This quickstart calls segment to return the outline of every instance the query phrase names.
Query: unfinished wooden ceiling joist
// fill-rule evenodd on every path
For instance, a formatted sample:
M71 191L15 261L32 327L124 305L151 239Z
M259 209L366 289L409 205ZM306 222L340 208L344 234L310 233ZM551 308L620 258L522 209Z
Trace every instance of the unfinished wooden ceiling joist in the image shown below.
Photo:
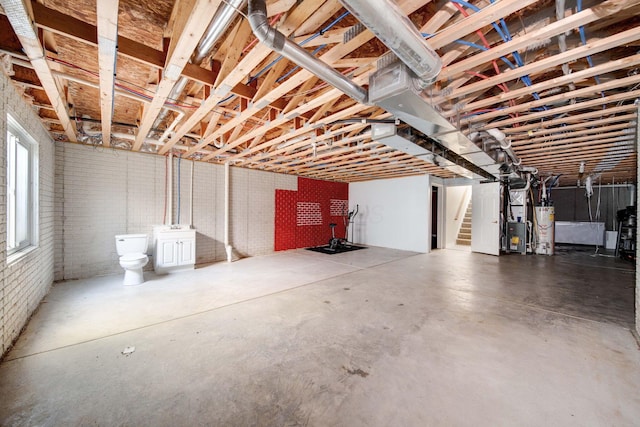
M430 161L403 153L372 139L369 120L393 120L393 116L377 106L358 103L311 72L282 57L257 40L247 19L245 1L233 15L209 50L196 60L194 55L219 8L230 4L229 0L0 0L0 54L10 66L4 68L56 140L165 155L173 151L185 158L331 180L350 182L428 173L446 179L457 174ZM465 134L483 135L474 142L486 148L487 130L498 129L506 135L516 156L543 176L562 174L560 183L573 184L578 178L580 162L585 162L585 173L598 175L604 182L636 182L636 101L640 96L640 0L439 0L395 0L438 55L444 65L435 82L421 95ZM364 87L388 49L336 0L267 0L268 22L285 36Z

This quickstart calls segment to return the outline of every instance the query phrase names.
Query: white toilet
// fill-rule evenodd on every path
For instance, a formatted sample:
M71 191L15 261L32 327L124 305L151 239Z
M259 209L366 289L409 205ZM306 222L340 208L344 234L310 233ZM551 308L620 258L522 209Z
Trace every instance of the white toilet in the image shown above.
M115 235L117 252L120 257L119 260L120 266L125 269L125 273L123 285L138 285L144 283L143 268L147 263L149 259L146 253L148 246L148 236L145 234L129 234L125 235Z

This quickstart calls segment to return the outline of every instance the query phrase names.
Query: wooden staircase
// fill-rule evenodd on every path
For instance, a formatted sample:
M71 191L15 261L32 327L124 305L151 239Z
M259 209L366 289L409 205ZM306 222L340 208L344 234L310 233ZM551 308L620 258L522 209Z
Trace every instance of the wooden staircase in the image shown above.
M471 245L471 235L472 213L472 205L470 200L469 202L456 240L456 244L460 245L469 246Z

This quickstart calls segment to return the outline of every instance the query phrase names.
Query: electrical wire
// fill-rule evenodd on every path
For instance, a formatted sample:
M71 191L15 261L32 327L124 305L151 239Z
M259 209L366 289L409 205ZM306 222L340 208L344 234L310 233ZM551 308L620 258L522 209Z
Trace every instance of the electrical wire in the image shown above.
M297 65L294 67L288 72L284 75L280 77L276 80L277 84L284 80L300 68L301 67ZM316 56L315 55L327 46L326 44L323 44L318 47L312 52L312 55Z
M451 0L452 3L459 11L464 17L468 17L469 15L463 7L458 3L463 0ZM485 46L488 50L491 47L481 30L475 30L476 34L478 35ZM501 72L497 64L496 60L492 60L493 67L496 72L496 75L499 75Z
M600 175L599 179L598 194L596 210L596 222L598 222L600 218L601 198L601 187L602 183L601 182L602 180ZM597 254L599 250L599 245L597 239L596 241L595 250L595 254ZM597 223L596 226L597 228Z
M535 207L535 201L533 192L531 187L530 185L529 190L529 191L533 207L532 211L533 215L533 230L531 234L532 238L531 244L532 246L532 251L535 252L535 248L537 247L537 243L539 238L538 233L538 226L537 213Z
M99 77L99 73L87 69L70 62L50 56L46 56L46 59L86 73L95 77ZM137 90L132 87L127 86L120 83L114 82L114 86L125 91L136 95L150 101L154 100L152 96ZM197 109L198 106L182 103L165 101L165 105L176 107L192 109ZM150 90L141 87L121 79L117 79L133 86L136 86L145 91L152 93Z
M512 38L504 18L500 18L500 23L502 29L494 22L490 23L505 43L512 40ZM469 15L463 10L462 6L466 7L478 13L481 9L463 0L451 0L454 5L465 17ZM518 51L514 51L512 54L517 65L517 67L513 63L503 56L499 58L508 65L512 69L524 66L524 62ZM532 82L529 75L524 75L519 79L527 86L532 86ZM484 50L489 50L489 45L481 31L477 30L476 32L481 38L486 47ZM541 99L537 92L533 92L532 95L537 101ZM481 47L472 43L462 41L460 44L466 44L475 47ZM547 106L543 106L542 109L547 110ZM496 0L490 0L492 5ZM497 65L494 60L494 70Z
M581 25L578 30L579 30L580 39L583 45L587 45L586 37L586 33L583 25ZM577 0L576 7L579 14L582 10L582 0ZM591 56L587 54L586 59L590 67L593 68L594 66ZM598 75L594 75L594 79L597 85L601 83ZM604 91L600 92L602 98L606 97L605 96ZM606 109L606 105L603 104L603 109Z
M487 51L490 49L484 46L483 46L476 43L461 39L453 40L453 43L475 48L482 51ZM505 56L501 56L499 59L503 61L509 68L513 69L517 68L516 65L507 58ZM437 35L437 33L429 34L431 33L421 33L424 38L428 39Z

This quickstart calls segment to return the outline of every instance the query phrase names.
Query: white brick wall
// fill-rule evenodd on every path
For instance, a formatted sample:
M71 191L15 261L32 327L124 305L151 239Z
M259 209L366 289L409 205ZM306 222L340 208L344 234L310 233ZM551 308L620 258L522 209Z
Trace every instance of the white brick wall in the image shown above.
M297 202L297 226L305 226L322 225L323 221L320 203L314 202Z
M58 187L64 196L58 198L57 208L63 212L62 231L60 238L63 255L56 258L56 277L70 279L121 272L115 248L114 235L128 233L146 233L151 237L153 225L163 223L165 164L165 157L115 150L95 149L91 147L71 144L57 144L59 174L64 179ZM231 207L232 223L230 233L232 245L241 256L252 256L272 253L274 244L275 188L297 188L297 177L231 167ZM194 167L193 225L196 230L196 262L200 264L226 260L223 242L224 234L224 166L181 160L180 175L180 222L188 225L190 221L190 198L191 168ZM177 222L177 161L174 157L174 177L173 184L174 198L173 219Z
M152 225L162 223L164 196L164 179L165 161L164 157L62 143L53 143L30 106L24 103L4 74L0 73L0 221L0 334L0 355L5 353L49 289L54 279L58 280L121 272L116 256L114 236L120 233L152 233ZM11 113L39 143L40 189L39 247L11 265L6 264L5 171L6 113ZM297 177L232 167L231 182L231 244L243 255L249 256L267 254L273 251L274 235L275 189L297 190ZM227 259L223 248L224 210L224 167L199 162L194 165L194 200L193 223L197 231L197 263L205 263ZM191 161L182 161L181 176L182 199L181 210L182 223L189 223L189 191Z
M31 315L49 290L54 278L54 230L57 222L54 200L55 179L54 174L55 163L54 144L30 106L24 103L6 76L0 72L0 231L0 294L0 356L4 354L15 340ZM7 266L6 259L6 117L9 112L39 144L39 246L27 255Z
M238 168L231 168L231 198L231 222L230 239L235 251L242 256L253 256L273 253L275 229L275 189L297 190L297 178L293 176L278 174L262 171ZM224 191L223 183L220 191ZM221 213L220 220L224 219Z
M62 204L63 218L60 239L63 255L61 264L57 264L56 277L67 279L81 278L120 272L114 236L118 234L145 233L151 237L153 224L162 224L164 184L164 158L150 155L64 143L58 143L56 147L58 157L62 159L58 164L58 173L63 179L62 193L57 201Z

